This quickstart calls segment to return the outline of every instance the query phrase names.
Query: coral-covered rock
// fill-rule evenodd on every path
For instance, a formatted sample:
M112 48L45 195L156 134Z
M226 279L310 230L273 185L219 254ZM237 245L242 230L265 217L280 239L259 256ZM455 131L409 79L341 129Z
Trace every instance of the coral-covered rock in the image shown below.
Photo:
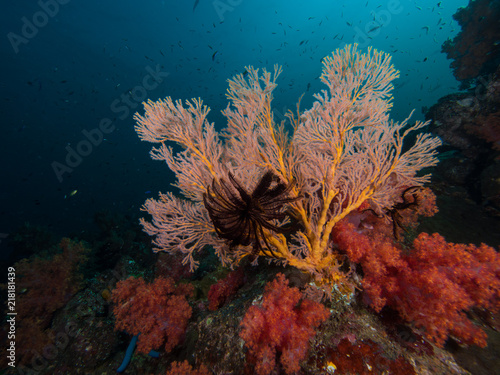
M211 285L208 294L209 310L213 311L217 309L224 304L234 295L244 282L244 268L240 266L237 270L231 271L225 278L220 280L215 284Z
M182 279L189 279L192 275L189 269L189 266L182 263L182 258L181 254L173 253L160 253L156 262L155 267L155 277L162 277L166 278L171 277L175 282L179 282Z
M34 257L22 260L14 265L18 278L17 287L19 292L17 296L17 317L18 321L17 332L17 340L19 344L17 353L20 364L30 363L35 353L41 353L46 345L51 342L50 337L54 334L50 327L55 312L66 304L81 287L83 277L78 268L87 260L86 255L89 251L83 242L77 242L65 237L60 242L59 247L62 251L51 257L46 258Z
M451 94L440 99L437 104L431 107L426 116L428 119L432 119L432 131L441 137L447 145L459 150L466 156L473 159L478 157L482 153L485 146L478 138L466 130L466 125L470 128L475 121L475 116L483 109L479 101L474 98L474 94L461 93L463 94Z
M500 45L497 43L500 38L500 29L498 26L498 20L500 17L500 5L497 1L481 0L470 1L468 6L459 9L453 17L460 25L463 28L453 40L447 40L443 45L442 49L447 55L449 59L454 59L451 65L453 69L455 77L459 80L465 80L474 78L481 74L487 74L495 70L500 61Z
M500 195L500 190L490 182L500 178L497 168L492 167L500 157L500 115L498 110L500 102L500 67L496 72L486 77L480 77L478 84L474 89L466 93L448 95L440 99L426 114L426 119L432 119L432 131L441 137L445 143L448 152L441 156L442 162L437 166L435 175L439 176L449 185L462 186L466 187L469 194L474 200L492 203L500 209L500 202L493 197ZM481 177L485 170L488 170L488 180Z
M63 251L49 258L34 257L22 260L14 265L19 279L18 286L23 292L18 303L18 313L22 319L31 317L43 323L44 329L51 319L52 313L63 306L81 288L82 275L78 272L78 268L86 259L85 254L89 251L82 242L73 241L68 238L63 238L58 247Z
M390 374L409 375L415 374L413 367L401 356L392 360L384 356L381 348L371 340L366 340L353 343L345 337L337 346L336 348L327 350L327 360L325 368L328 372L329 368L332 374L335 368L335 373L342 374L357 374L361 375L380 374L386 373Z
M500 160L495 163L484 169L481 175L481 192L486 202L490 203L497 207L500 207Z

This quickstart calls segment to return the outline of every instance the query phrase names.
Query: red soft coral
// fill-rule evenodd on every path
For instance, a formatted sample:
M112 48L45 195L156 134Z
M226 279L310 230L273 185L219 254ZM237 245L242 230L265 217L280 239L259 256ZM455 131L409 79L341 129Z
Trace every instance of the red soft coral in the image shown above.
M53 333L50 327L55 312L66 304L81 287L83 278L79 270L80 266L87 260L86 255L89 250L83 242L77 242L64 237L59 245L60 252L53 256L45 258L37 256L22 260L14 265L18 278L17 287L20 292L17 296L17 317L18 323L16 336L19 346L17 354L19 363L24 364L29 363L36 353L40 353L50 341L50 337Z
M377 235L373 238L356 231L353 225L344 221L340 221L332 234L333 239L342 250L346 252L350 261L361 264L363 269L364 275L362 283L365 294L364 296L365 300L372 308L378 312L387 304L387 300L392 298L392 295L398 290L399 284L398 276L408 268L407 262L403 258L401 250L397 248L390 243L382 236Z
M243 267L239 267L238 269L230 272L225 278L220 280L215 284L211 285L208 294L209 310L213 311L217 310L220 306L224 305L237 291L244 283L244 271Z
M447 243L443 237L436 233L431 235L422 232L414 242L414 249L407 259L411 272L405 275L404 280L407 286L405 295L399 296L405 304L404 309L409 319L426 329L428 336L441 346L446 339L448 334L452 334L467 343L486 347L486 334L468 319L465 312L473 307L497 311L500 307L500 256L494 249L483 244L478 247L471 245Z
M202 364L198 369L193 369L192 367L186 359L184 362L175 362L177 361L172 362L172 365L170 370L166 372L166 375L209 375L210 373L208 369Z
M425 329L427 337L439 346L443 345L447 337L451 334L469 344L486 345L486 334L468 319L465 312L474 307L497 311L500 307L500 256L494 249L483 244L479 246L448 243L438 234L429 235L422 232L413 243L413 248L407 256L396 246L381 237L369 237L356 231L352 224L338 223L333 237L339 246L346 252L351 261L362 264L364 275L363 284L366 302L379 312L386 304L399 311L402 317Z
M19 277L19 290L26 290L18 302L18 313L21 319L32 317L41 322L44 329L49 324L55 311L65 305L69 300L81 287L82 275L78 272L80 265L87 260L85 253L89 251L82 242L73 241L68 238L63 238L58 247L63 251L50 258L35 257L22 260L14 265Z
M171 351L179 342L183 335L192 312L191 308L186 300L185 295L191 295L193 290L191 284L182 284L175 288L173 279L157 278L153 283L148 284L141 278L131 278L118 282L116 288L112 293L112 299L115 304L113 312L116 318L115 329L123 330L132 335L139 335L137 348L138 352L147 353L164 345L166 353Z
M315 329L329 317L329 311L322 304L305 299L299 304L302 294L297 288L288 287L288 281L283 274L278 274L275 280L266 285L263 301L261 306L254 305L249 308L241 324L242 328L240 336L245 342L249 350L249 361L255 364L255 372L260 375L269 374L276 366L276 353L281 352L281 364L288 375L301 369L299 363L307 353L310 339L316 334Z
M487 0L478 0L474 1L470 1L467 7L462 7L452 16L460 25L462 30L451 40L449 39L443 44L442 51L446 53L448 59L453 59L451 66L453 69L453 73L458 80L463 80L472 79L478 76L490 73L496 68L500 54L500 47L497 42L500 37L500 31L498 27L498 21L500 14L500 6L498 2Z

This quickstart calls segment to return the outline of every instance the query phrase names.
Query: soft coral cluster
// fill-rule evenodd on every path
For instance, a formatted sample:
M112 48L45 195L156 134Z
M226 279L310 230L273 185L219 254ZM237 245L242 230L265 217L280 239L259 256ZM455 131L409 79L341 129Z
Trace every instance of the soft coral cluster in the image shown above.
M80 288L82 279L82 275L78 271L80 265L87 260L85 254L89 251L85 246L83 242L77 242L67 238L63 238L58 247L63 251L50 258L35 257L28 259L24 259L14 265L19 276L19 288L25 292L20 299L18 305L19 315L23 318L35 317L44 327L50 322L53 313L58 309L65 305L69 300ZM50 289L50 293L46 292Z
M117 282L117 287L112 293L112 299L115 304L113 312L116 318L115 330L125 330L128 334L136 335L140 334L137 347L138 352L147 353L164 345L165 351L169 352L180 342L192 313L192 309L186 299L186 295L191 295L193 291L192 284L181 284L176 287L172 279L158 278L152 283L148 284L141 278L131 278Z
M474 1L470 1L467 7L462 7L455 13L453 17L460 25L462 29L452 40L448 39L442 46L442 51L446 53L448 58L454 60L451 64L455 77L459 80L466 80L474 78L481 74L488 74L495 70L500 56L500 47L497 42L500 37L500 30L498 27L498 19L500 15L500 6L498 2L486 0L478 0Z
M68 238L63 238L59 244L60 252L51 257L32 257L28 259L23 259L14 265L19 280L17 286L19 291L17 303L18 325L17 339L20 344L18 352L19 363L26 364L50 342L51 331L50 326L55 312L66 304L82 285L82 275L79 271L80 266L87 260L86 254L90 251L83 242L74 241Z
M269 374L276 366L276 352L282 353L280 361L286 373L290 374L300 370L299 362L306 356L309 346L309 340L316 334L315 329L329 317L329 311L319 303L306 299L301 300L302 294L297 288L288 287L288 281L283 274L278 274L275 280L266 285L263 301L261 306L254 305L249 308L241 324L242 328L240 336L245 342L249 350L248 355L249 362L255 364L255 372L260 375Z
M410 288L406 288L405 295L408 301L421 300L421 305L418 312L410 305L405 306L409 319L420 325L425 325L429 334L440 342L444 342L447 331L469 343L473 343L482 346L486 346L486 334L468 319L464 312L474 307L497 311L500 307L500 255L492 248L482 244L478 247L473 245L447 243L443 237L436 233L432 235L422 232L414 242L414 248L411 254L407 258L411 273L406 280Z
M199 368L195 369L189 364L187 360L183 361L185 362L178 362L174 361L171 366L171 369L166 372L166 375L209 375L210 373L208 369L202 364Z
M214 311L227 302L237 291L243 284L245 279L244 268L240 266L239 268L230 272L224 279L218 280L216 284L211 285L209 292L208 292L209 310Z
M432 235L422 233L413 241L413 249L407 254L386 239L376 236L372 238L356 231L352 224L340 223L334 233L334 239L351 261L361 264L364 274L363 285L366 301L378 312L386 305L396 309L406 320L414 322L417 327L424 328L427 337L440 347L450 334L469 344L486 345L486 334L466 317L466 312L474 307L497 311L500 307L500 256L494 249L483 244L479 246L449 243L437 233Z

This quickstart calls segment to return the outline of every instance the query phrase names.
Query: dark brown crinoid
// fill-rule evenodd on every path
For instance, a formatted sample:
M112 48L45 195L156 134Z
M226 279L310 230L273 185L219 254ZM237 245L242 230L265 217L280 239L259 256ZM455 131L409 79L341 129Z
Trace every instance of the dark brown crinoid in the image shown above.
M393 208L386 211L391 217L393 225L393 234L396 240L401 240L397 229L398 227L407 232L407 229L403 226L402 221L402 216L400 212L401 211L411 207L419 205L418 190L422 188L419 186L411 186L404 190L401 195L402 202L394 204ZM411 199L407 198L410 194Z
M229 182L222 179L218 182L213 181L211 188L209 186L204 196L204 203L219 237L229 240L231 248L238 245L253 245L252 257L256 257L261 251L270 256L275 256L266 238L265 229L279 233L290 231L290 226L277 224L289 216L284 207L300 197L290 197L290 192L296 183L284 184L272 171L267 171L259 181L251 194L242 187L231 173L229 173Z
M394 205L391 209L387 208L384 209L386 215L390 216L392 221L393 231L393 237L399 242L400 238L398 231L398 227L407 233L407 229L402 225L403 218L400 211L405 210L414 206L418 206L420 204L418 196L418 191L423 188L419 186L412 186L405 189L401 194L402 202L396 203ZM369 209L363 211L370 211L379 218L384 216L377 214L374 210L369 208Z

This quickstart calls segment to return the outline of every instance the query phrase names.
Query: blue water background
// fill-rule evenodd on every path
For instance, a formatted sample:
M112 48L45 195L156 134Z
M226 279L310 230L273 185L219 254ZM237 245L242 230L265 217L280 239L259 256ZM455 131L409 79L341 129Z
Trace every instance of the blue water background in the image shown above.
M319 79L322 57L349 43L358 42L364 51L369 46L391 53L401 76L395 83L393 119L401 121L415 108L414 119L423 119L422 108L432 106L440 97L459 89L440 46L446 39L454 37L460 28L451 16L461 6L467 5L467 0L441 1L346 1L283 1L247 0L193 1L121 1L17 1L4 5L1 15L1 55L0 108L2 132L1 143L0 233L3 238L23 223L42 224L61 235L77 234L91 229L95 211L106 209L136 217L145 198L170 189L173 177L165 165L149 158L150 144L140 141L134 131L133 113L142 110L140 87L151 70L160 72L156 87L147 91L147 97L155 100L169 95L177 99L201 97L212 110L209 117L220 130L226 125L220 113L227 105L225 96L228 78L244 71L246 65L271 69L275 63L284 66L273 101L277 121L287 109L292 109L304 91L303 108L309 107L313 101L312 94L324 88ZM75 149L85 137L82 131L97 129L102 120L112 120L112 130L69 172L58 177L54 171L54 163L64 164L70 147ZM26 22L39 25L36 32L26 29Z

